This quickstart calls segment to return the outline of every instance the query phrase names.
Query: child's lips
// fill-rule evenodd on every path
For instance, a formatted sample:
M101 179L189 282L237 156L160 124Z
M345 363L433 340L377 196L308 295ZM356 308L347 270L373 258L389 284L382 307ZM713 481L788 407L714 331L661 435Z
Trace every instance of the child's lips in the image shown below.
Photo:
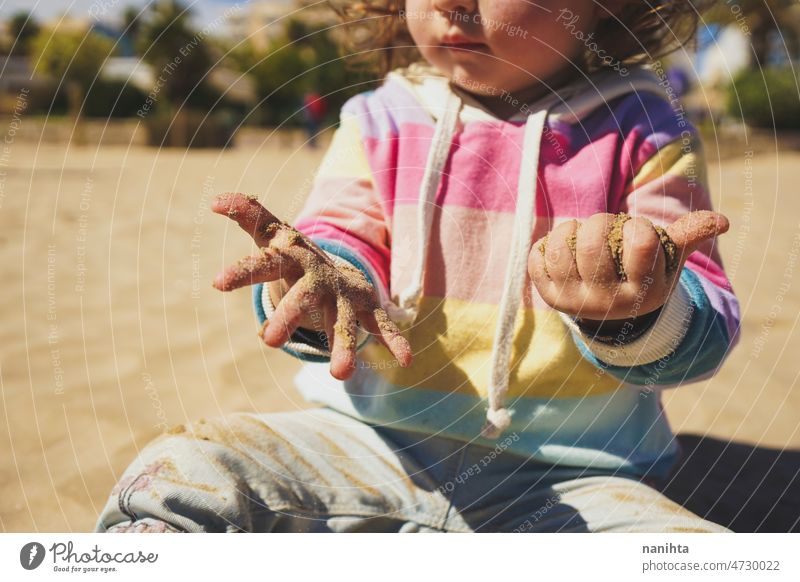
M490 52L488 45L483 43L471 42L443 42L441 46L449 50L468 52L479 52L486 53Z

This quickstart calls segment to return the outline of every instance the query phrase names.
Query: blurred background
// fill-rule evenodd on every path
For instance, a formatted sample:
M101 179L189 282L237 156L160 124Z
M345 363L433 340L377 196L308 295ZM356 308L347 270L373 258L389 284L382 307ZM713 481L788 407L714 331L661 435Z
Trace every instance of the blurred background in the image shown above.
M117 478L143 445L172 425L235 411L277 411L305 407L291 384L299 364L284 353L262 347L247 291L222 295L209 286L215 272L252 250L248 238L208 208L215 193L238 190L254 194L278 216L289 221L301 208L344 100L377 84L377 77L345 59L339 45L348 33L325 2L282 0L0 0L0 245L4 290L0 305L0 531L89 531ZM730 217L732 228L720 241L725 265L743 309L740 343L715 378L664 393L665 407L686 452L680 467L663 489L694 511L740 531L791 531L800 528L800 403L798 391L800 210L800 4L789 0L721 0L704 16L698 43L659 64L692 121L702 130L714 207Z

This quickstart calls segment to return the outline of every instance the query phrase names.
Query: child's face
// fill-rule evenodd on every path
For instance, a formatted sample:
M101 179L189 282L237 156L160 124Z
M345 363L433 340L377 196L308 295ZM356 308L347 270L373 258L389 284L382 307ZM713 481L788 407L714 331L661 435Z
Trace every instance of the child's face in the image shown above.
M410 33L424 58L450 77L452 81L470 92L483 95L500 95L504 91L511 93L566 74L573 74L584 53L595 40L587 37L593 32L599 15L604 13L597 0L406 0L405 17Z

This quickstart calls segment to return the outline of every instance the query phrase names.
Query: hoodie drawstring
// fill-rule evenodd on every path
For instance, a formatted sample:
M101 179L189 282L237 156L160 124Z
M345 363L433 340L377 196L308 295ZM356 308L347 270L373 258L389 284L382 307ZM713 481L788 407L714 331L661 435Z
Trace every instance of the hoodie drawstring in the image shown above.
M548 111L544 109L528 116L525 131L510 260L507 267L491 359L491 375L488 397L489 406L481 435L488 438L497 438L510 426L511 418L505 403L509 380L511 351L515 321L524 290L527 271L527 261L536 219L536 199L540 146ZM462 102L458 95L451 91L448 95L444 111L437 121L420 189L417 211L417 255L411 283L401 292L397 304L388 301L383 307L396 322L408 323L414 320L418 312L435 210L435 200L444 167L448 160L453 138L457 129Z
M544 109L528 116L525 129L510 259L506 270L503 295L500 303L498 319L493 346L490 384L488 394L489 407L482 435L488 438L498 438L511 424L510 414L505 402L508 389L514 328L519 306L523 295L527 272L527 265L536 219L537 186L540 146L548 111Z
M430 234L435 213L435 200L444 167L448 159L453 137L457 129L462 103L461 99L453 92L449 92L443 113L439 118L433 136L419 193L416 230L418 239L417 244L418 253L410 285L399 296L398 304L389 303L383 307L395 321L406 323L413 321L418 311L418 302L422 292L425 265L428 253Z

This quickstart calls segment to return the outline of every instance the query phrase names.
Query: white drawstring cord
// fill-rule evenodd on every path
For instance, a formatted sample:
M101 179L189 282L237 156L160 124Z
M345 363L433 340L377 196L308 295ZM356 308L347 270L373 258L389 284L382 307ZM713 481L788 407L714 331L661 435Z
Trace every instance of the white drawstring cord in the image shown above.
M430 234L435 213L434 205L443 170L449 156L453 138L458 124L462 101L452 90L448 95L444 111L436 125L420 189L417 211L417 232L418 238L416 262L410 285L399 294L398 304L389 303L383 306L395 321L406 323L413 321L418 311L418 302L422 292L425 264L428 253Z
M482 435L488 438L496 438L510 426L511 416L505 404L509 384L510 364L515 322L524 290L528 260L536 218L537 180L541 140L548 111L544 109L529 116L526 122L513 233L511 255L506 271L503 296L501 300L492 356L490 384L488 394L489 408L487 412L487 421L482 430Z
M536 199L540 144L548 111L544 109L529 116L526 123L511 253L505 276L504 292L501 300L491 361L491 375L488 397L487 420L481 434L488 438L496 438L510 426L511 418L505 404L509 380L511 351L515 321L524 289L527 271L527 261L536 218ZM435 198L458 124L462 101L454 92L450 90L444 110L436 125L420 189L417 211L418 252L410 285L399 294L398 303L388 302L383 306L397 323L409 323L417 316L419 299L421 295L434 215Z

